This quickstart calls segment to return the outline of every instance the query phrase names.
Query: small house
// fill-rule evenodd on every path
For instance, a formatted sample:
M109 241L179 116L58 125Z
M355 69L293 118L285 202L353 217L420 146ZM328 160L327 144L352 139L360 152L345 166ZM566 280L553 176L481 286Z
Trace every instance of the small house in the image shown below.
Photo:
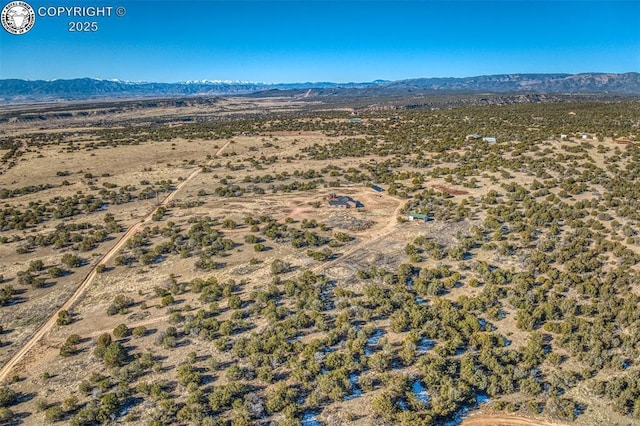
M328 196L328 203L330 207L347 208L352 208L363 207L362 203L359 202L348 196L338 196L333 193Z
M485 142L495 143L498 140L494 137L484 137L481 139Z
M361 123L362 121L362 119L360 118L353 118L349 119L349 122L352 123Z

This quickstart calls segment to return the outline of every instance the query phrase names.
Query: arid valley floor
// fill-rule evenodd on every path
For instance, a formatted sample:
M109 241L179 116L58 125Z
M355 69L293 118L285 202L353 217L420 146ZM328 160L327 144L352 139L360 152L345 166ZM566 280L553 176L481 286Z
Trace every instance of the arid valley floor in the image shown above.
M470 106L422 109L336 107L294 99L217 98L186 101L90 103L10 107L0 117L0 424L183 424L382 425L386 424L547 425L640 425L640 141L640 101ZM330 207L339 197L350 197L359 208Z

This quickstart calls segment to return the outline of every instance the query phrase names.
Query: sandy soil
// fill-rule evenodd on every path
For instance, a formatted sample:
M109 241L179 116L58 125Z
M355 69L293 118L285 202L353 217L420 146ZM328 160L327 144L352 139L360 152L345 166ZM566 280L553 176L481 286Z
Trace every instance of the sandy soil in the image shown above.
M4 381L18 364L22 361L31 349L55 326L58 314L61 310L70 310L74 305L83 295L92 283L98 274L97 269L98 265L106 265L118 252L126 243L129 239L142 230L144 224L152 222L153 209L143 221L132 226L127 231L120 239L101 259L93 268L73 294L62 306L59 311L54 312L44 324L38 328L31 338L6 362L0 371L0 382ZM200 173L202 169L197 168L183 181L162 201L161 205L166 206L173 200L178 192L192 179ZM217 157L229 145L229 141L216 152Z
M561 423L551 422L537 419L533 419L514 415L498 414L486 414L478 413L480 414L472 415L462 421L462 426L559 426L565 424Z

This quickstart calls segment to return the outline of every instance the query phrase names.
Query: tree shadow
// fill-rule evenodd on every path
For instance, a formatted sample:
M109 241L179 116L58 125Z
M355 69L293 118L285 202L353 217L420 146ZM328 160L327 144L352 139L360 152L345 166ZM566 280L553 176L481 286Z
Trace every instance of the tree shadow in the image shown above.
M178 340L176 343L175 348L181 348L186 347L192 344L192 342L191 340L187 338L185 338Z
M588 407L588 404L580 402L576 402L574 406L574 414L577 416L584 414Z
M158 331L158 329L156 328L150 328L152 329L147 329L141 337L152 335L157 333Z
M17 412L19 413L14 413L14 414L10 422L9 422L5 424L12 425L16 425L23 424L23 422L31 416L32 416L32 413L28 412ZM2 424L5 425L4 421Z
M57 284L57 281L45 281L44 283L36 287L38 289L47 289Z
M26 297L12 297L2 306L11 306L24 303L28 300Z
M30 392L28 393L20 393L20 394L17 399L18 403L22 403L30 401L34 399L37 395L38 394L34 392Z

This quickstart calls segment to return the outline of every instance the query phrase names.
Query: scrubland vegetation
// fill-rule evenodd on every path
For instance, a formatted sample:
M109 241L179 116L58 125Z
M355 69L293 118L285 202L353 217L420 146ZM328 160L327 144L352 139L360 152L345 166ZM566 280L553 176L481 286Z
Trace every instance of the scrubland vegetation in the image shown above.
M118 422L149 424L312 424L316 421L405 424L445 424L485 401L489 409L592 425L604 417L629 424L640 422L640 272L640 143L616 143L618 137L639 137L639 102L586 102L361 113L362 123L351 123L345 111L298 112L276 117L224 120L173 127L157 126L83 130L71 142L57 133L21 132L4 138L0 198L0 274L0 347L5 361L44 319L33 312L58 285L67 287L48 309L58 319L34 367L17 369L0 390L0 422L91 424ZM108 150L157 148L170 146L163 168L137 160L144 179L124 171L93 174L85 164L67 162L60 170L18 182L16 170L28 171L24 159L55 153L99 160ZM94 292L71 310L55 313L60 300L94 268L98 270ZM327 208L326 194L346 192L369 197L359 212ZM153 215L108 263L98 266L99 257L148 213ZM195 169L203 171L188 182L168 205L156 205ZM208 152L184 154L190 144L205 141ZM464 137L475 133L498 138L496 144ZM409 211L428 215L429 222L407 221ZM379 195L369 188L373 183L385 189ZM385 261L366 260L374 252Z

